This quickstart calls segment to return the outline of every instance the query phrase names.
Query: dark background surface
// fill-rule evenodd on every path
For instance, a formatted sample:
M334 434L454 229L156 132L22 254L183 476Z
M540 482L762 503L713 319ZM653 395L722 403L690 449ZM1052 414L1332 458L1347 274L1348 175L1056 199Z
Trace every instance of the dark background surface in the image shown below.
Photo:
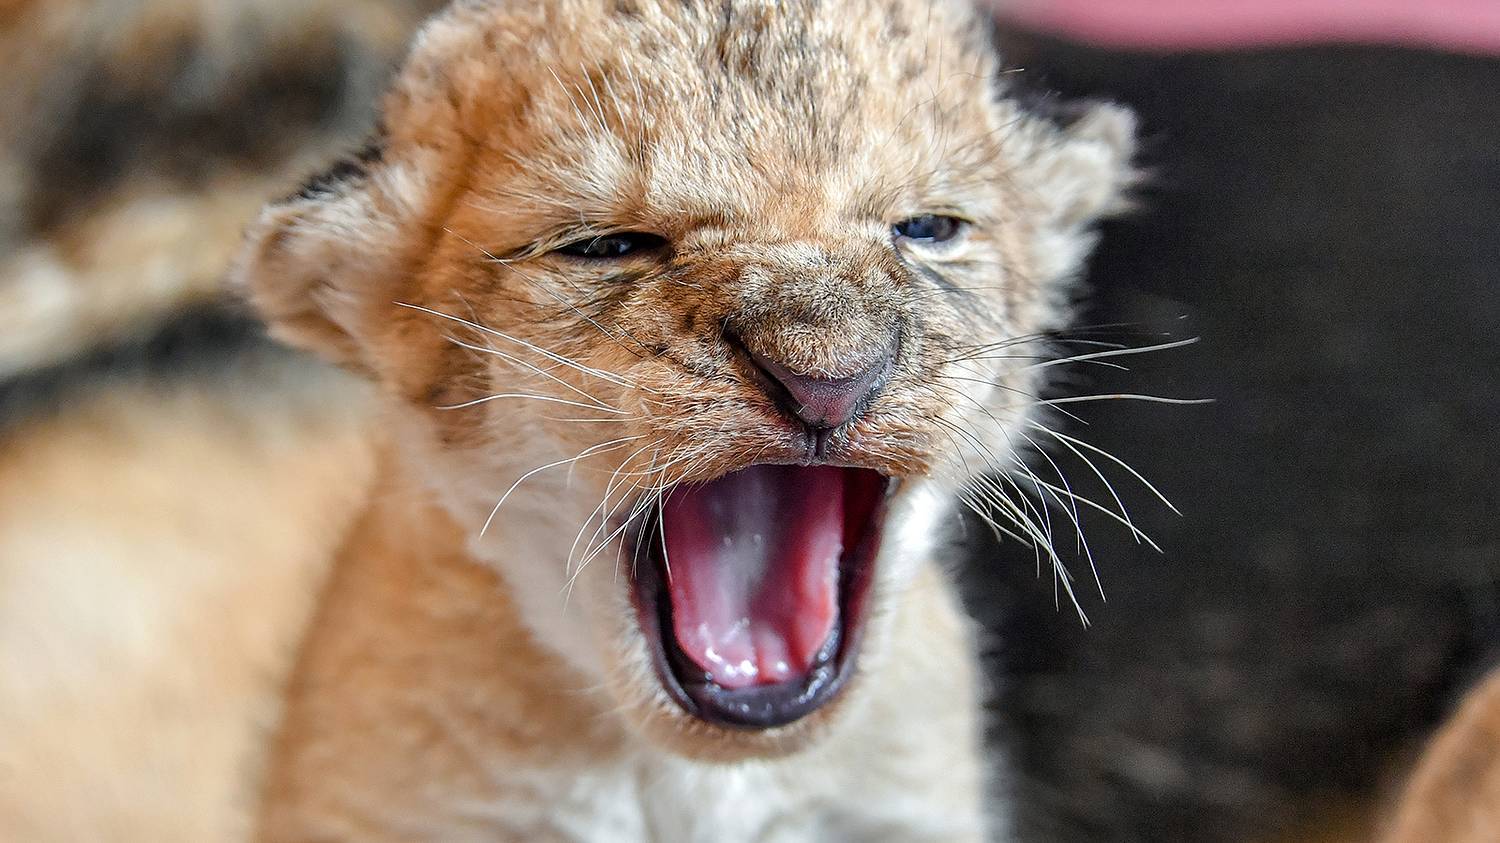
M1110 52L1009 33L1001 37L1023 88L1129 103L1142 117L1143 163L1151 173L1138 213L1108 224L1090 274L1092 297L1080 325L1130 324L1083 335L1136 345L1199 336L1188 348L1117 358L1132 371L1074 365L1058 393L1133 392L1216 400L1200 407L1114 401L1067 406L1084 420L1051 419L1136 467L1183 511L1176 517L1122 470L1100 460L1137 524L1164 548L1159 555L1101 516L1082 518L1108 601L1102 602L1063 518L1055 519L1092 626L1085 629L1028 548L987 542L983 525L971 520L969 593L989 633L997 752L1005 765L1025 841L1241 840L1279 831L1344 795L1390 788L1390 771L1494 655L1500 575L1500 389L1500 61L1398 49L1348 46L1179 56ZM1080 494L1109 502L1088 468L1055 447L1051 452Z

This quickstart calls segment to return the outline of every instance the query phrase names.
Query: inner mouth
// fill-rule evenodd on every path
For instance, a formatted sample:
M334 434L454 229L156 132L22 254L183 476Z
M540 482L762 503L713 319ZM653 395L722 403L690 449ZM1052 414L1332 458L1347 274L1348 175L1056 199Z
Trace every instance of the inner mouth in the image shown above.
M639 532L634 580L635 603L659 677L671 697L689 713L717 725L756 730L784 725L810 714L834 698L847 679L864 622L865 603L893 480L872 470L859 468L758 464L704 483L681 485L667 495L656 519Z

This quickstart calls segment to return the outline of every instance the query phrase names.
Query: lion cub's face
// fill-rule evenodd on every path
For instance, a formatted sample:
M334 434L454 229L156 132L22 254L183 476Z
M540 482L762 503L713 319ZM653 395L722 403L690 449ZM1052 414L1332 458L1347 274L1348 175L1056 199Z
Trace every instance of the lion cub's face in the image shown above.
M606 687L632 725L683 753L729 757L791 751L859 699L860 677L882 669L883 630L937 508L973 472L1005 467L1017 448L1034 384L1026 341L1059 319L1060 286L1086 248L1085 226L1114 199L1126 175L1129 119L1100 108L1063 131L1026 115L1001 96L984 23L962 4L945 2L678 2L674 0L557 0L541 3L462 3L427 27L387 103L380 144L265 213L240 270L255 301L283 336L372 374L394 396L399 446L424 468L487 559L501 565L534 632L581 674L579 686Z

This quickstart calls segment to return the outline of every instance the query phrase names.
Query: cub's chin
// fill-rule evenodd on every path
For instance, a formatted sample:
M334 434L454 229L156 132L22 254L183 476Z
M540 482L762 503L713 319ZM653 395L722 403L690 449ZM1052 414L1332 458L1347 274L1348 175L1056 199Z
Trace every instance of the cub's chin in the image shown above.
M868 606L895 479L863 467L756 464L709 481L684 484L668 491L631 532L620 588L629 594L629 635L645 653L626 695L651 702L632 707L637 724L651 739L682 755L720 760L783 755L806 747L830 727L851 691L869 614Z

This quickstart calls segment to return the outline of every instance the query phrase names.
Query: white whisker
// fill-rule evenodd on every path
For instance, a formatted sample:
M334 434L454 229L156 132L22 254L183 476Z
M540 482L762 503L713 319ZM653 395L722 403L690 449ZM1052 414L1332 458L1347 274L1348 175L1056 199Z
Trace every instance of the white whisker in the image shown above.
M552 462L530 470L521 475L506 491L497 502L486 519L480 531L480 536L484 535L502 506L513 492L527 479L542 471L582 459L594 453L612 449L630 441L636 440L644 437L635 436L618 439L592 446L572 457Z
M1039 369L1062 364L1098 360L1104 358L1138 354L1156 351L1162 351L1191 345L1199 342L1199 338L1193 337L1187 339L1149 346L1120 348L1088 353L1034 364L1031 368Z
M1051 429L1033 421L1030 424L1054 437L1074 444L1094 452L1113 462L1131 474L1134 478L1140 482L1174 513L1180 516L1183 515L1170 500L1142 475L1127 463L1105 450L1089 443Z
M478 352L498 357L508 362L530 370L554 382L602 407L611 406L587 392L560 378L551 372L543 369L528 361L523 360L500 350L489 347L472 344L450 336L445 336L450 342L461 347Z
M501 393L486 396L457 404L437 406L439 410L454 410L463 409L502 399L529 399L557 403L575 407L620 415L625 415L624 411L605 406L599 406L557 397L537 394L521 393Z
M393 302L398 306L423 312L436 317L459 323L524 347L560 364L574 369L580 372L623 387L650 392L650 390L633 383L614 373L601 370L590 367L524 340L486 326L423 306L402 302Z
M1084 403L1105 400L1130 400L1177 405L1197 405L1214 403L1215 399L1210 398L1198 399L1192 399L1125 393L1115 393L1083 396L1077 396L1048 399L1036 402L1036 406L1050 406L1075 403Z

